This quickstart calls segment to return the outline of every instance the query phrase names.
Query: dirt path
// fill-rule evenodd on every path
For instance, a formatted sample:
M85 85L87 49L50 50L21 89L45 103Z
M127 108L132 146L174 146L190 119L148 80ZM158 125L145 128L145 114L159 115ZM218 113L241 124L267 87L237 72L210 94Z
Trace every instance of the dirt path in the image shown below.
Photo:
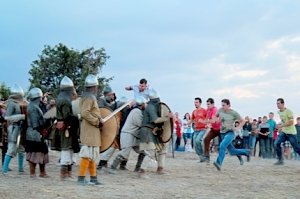
M113 175L106 173L98 174L99 178L105 185L97 186L81 186L77 185L76 181L60 181L59 176L59 165L57 164L58 154L51 151L51 163L47 165L47 169L48 173L51 177L47 179L39 179L33 180L29 178L28 172L28 166L25 167L27 175L18 175L16 172L16 158L13 159L11 167L14 170L10 172L11 176L6 176L0 175L0 199L19 198L33 199L76 198L128 198L132 199L139 198L143 199L178 198L240 198L300 198L300 161L291 160L285 162L285 166L273 166L274 160L264 160L257 158L252 158L250 162L240 166L236 157L225 156L226 158L221 172L217 171L212 164L208 165L198 163L195 153L176 152L174 160L169 153L166 161L167 169L170 175L157 175L154 168L149 169L149 179L139 179L136 173L132 172L137 157L133 153L128 165L129 171L119 171L117 175ZM75 176L79 167L75 167ZM216 156L212 153L212 161Z

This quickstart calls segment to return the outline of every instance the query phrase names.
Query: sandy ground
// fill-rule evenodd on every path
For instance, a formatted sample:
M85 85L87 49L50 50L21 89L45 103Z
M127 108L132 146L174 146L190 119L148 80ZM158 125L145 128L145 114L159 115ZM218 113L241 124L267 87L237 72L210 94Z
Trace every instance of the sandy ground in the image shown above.
M148 179L141 179L133 171L137 156L132 153L128 166L129 171L118 171L117 175L108 174L107 172L97 174L100 180L105 185L97 186L81 186L77 185L76 180L72 181L61 181L59 177L58 153L50 152L51 163L47 164L47 172L52 177L45 179L38 178L34 180L29 177L29 171L26 163L26 174L22 175L17 174L16 159L15 157L11 164L12 171L9 176L0 175L0 198L25 198L29 199L60 198L127 198L133 199L138 198L146 199L175 198L264 198L300 198L300 161L292 160L287 160L283 166L273 166L274 160L263 160L257 157L252 158L250 162L240 166L236 157L231 157L227 154L221 171L217 171L212 163L208 165L199 162L195 154L196 153L176 152L174 160L169 153L166 160L168 175L157 175L154 168L149 168ZM75 178L79 167L74 167ZM214 160L216 155L212 154L212 160Z

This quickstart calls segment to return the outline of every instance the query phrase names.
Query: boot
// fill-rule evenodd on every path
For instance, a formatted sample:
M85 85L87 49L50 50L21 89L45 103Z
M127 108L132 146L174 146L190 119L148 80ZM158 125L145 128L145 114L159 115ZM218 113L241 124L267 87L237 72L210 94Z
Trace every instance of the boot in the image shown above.
M98 165L97 168L99 170L101 170L104 166L106 169L108 164L106 160L100 160Z
M72 165L68 165L67 168L67 175L69 178L73 178L72 175Z
M141 168L141 166L145 156L143 153L140 153L138 157L138 158L135 168L134 172L139 172Z
M111 166L111 169L117 169L117 168L119 165L124 159L121 155L117 155L113 162Z
M149 177L148 175L147 177L145 170L143 169L139 169L138 173L138 177L144 179L148 179Z
M111 165L111 166L108 172L111 174L116 174L117 172L116 170L119 165L124 159L121 155L117 155L112 164Z
M40 172L40 173L39 177L43 178L47 178L50 177L46 174L45 165L46 164L39 164Z
M68 165L62 165L61 168L60 176L61 180L65 180L68 176Z
M95 185L102 185L102 183L97 180L97 176L91 176L90 179L90 183L88 184Z
M2 168L2 172L3 174L7 174L8 172L9 165L12 158L12 157L6 154L4 160L3 167Z
M24 153L18 153L18 172L20 173L24 173Z
M36 164L35 163L29 162L30 172L30 176L31 178L35 178L36 176L35 172Z
M129 160L125 160L121 161L119 169L122 170L129 170L126 168L127 162Z
M78 176L78 182L77 180L78 185L86 185L87 184L85 180L85 176Z
M157 170L157 174L161 175L166 174L168 174L164 171L163 167L158 167Z

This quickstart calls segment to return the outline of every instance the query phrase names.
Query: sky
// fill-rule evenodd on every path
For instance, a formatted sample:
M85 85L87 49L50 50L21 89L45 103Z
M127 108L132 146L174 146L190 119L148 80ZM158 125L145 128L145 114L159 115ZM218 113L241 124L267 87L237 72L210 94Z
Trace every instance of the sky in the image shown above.
M45 45L53 46L62 43L69 47L80 51L90 47L97 49L104 48L109 57L99 76L113 77L110 85L119 97L124 96L129 99L133 98L133 93L125 90L125 86L137 84L141 78L147 78L149 86L158 91L161 100L167 104L173 112L179 112L181 117L187 112L191 113L194 108L194 97L200 97L203 101L202 106L206 108L206 100L210 97L215 99L217 108L221 105L221 99L226 98L230 99L232 108L238 111L243 117L248 115L252 118L266 115L271 111L277 113L276 99L280 97L284 98L286 106L294 112L295 117L300 116L300 107L299 103L300 93L299 87L300 79L300 28L299 24L300 14L299 10L300 1L284 0L280 1L274 0L217 0L206 1L202 0L126 0L112 0L108 1L96 0L53 0L49 1L31 0L2 0L0 4L0 25L1 29L0 44L0 82L4 82L8 86L12 86L15 82L26 90L29 86L31 63L39 57Z

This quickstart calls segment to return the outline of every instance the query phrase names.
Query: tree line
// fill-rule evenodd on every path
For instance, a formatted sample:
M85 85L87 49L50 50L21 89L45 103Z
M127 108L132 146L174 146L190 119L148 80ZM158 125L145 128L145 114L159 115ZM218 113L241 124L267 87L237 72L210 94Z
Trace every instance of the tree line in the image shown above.
M52 47L46 44L40 55L38 55L38 59L33 61L31 64L31 68L28 73L29 73L30 77L29 79L30 85L29 89L33 87L39 87L44 93L50 91L55 98L59 91L59 85L61 80L65 75L69 77L73 82L76 89L78 93L82 92L84 88L84 82L87 75L90 74L98 75L99 85L100 85L100 90L111 81L113 77L106 78L99 75L102 71L102 69L106 62L109 57L106 53L104 48L96 49L92 47L80 51L72 48L68 48L65 44L60 43ZM0 86L0 98L7 99L10 93L9 87L3 83Z

